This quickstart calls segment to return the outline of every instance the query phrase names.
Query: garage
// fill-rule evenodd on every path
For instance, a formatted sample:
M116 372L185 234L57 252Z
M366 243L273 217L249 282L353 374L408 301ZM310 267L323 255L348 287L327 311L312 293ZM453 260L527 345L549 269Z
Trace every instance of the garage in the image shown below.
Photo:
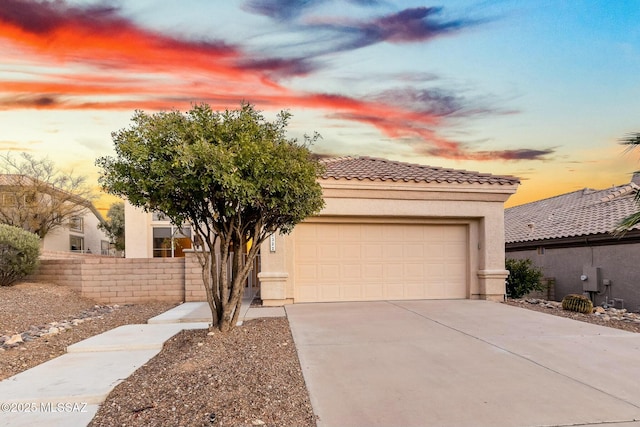
M468 298L468 231L465 225L385 223L305 223L296 228L294 237L295 263L296 302L316 302Z
M370 157L336 157L322 159L323 173L318 178L326 204L320 213L296 225L292 232L274 234L261 248L260 295L264 306L272 306L311 302L340 302L355 301L441 299L480 299L501 301L504 297L506 276L504 249L504 203L516 190L520 180L515 177L437 167Z

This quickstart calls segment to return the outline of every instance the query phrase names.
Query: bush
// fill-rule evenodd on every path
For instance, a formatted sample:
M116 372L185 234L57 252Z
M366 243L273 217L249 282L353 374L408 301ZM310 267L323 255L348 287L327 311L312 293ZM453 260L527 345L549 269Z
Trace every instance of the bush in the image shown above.
M542 291L544 288L541 282L543 275L542 269L535 267L530 259L506 259L506 268L510 273L507 279L506 286L507 296L511 298L520 298L532 291Z
M20 279L34 272L38 266L40 250L40 240L38 236L22 229L4 224L0 224L0 286L8 286L13 284Z

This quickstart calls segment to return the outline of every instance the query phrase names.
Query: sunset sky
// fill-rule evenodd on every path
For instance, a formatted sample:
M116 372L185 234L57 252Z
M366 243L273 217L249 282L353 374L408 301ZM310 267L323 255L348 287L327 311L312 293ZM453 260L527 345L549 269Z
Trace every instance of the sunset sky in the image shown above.
M240 1L182 0L89 1L79 0L0 0L0 152L26 151L97 180L96 157L113 154L111 132L128 126L134 111L185 110L198 101L211 104L214 109L237 108L243 99L254 104L269 117L286 108L294 115L289 129L292 138L317 131L324 137L312 147L317 153L333 155L366 155L444 167L518 176L523 182L507 207L586 187L603 188L628 182L633 171L639 169L640 151L626 153L617 140L640 129L640 1L593 1L532 0L528 1L452 0L438 2L371 0L244 0ZM98 202L103 209L109 199Z

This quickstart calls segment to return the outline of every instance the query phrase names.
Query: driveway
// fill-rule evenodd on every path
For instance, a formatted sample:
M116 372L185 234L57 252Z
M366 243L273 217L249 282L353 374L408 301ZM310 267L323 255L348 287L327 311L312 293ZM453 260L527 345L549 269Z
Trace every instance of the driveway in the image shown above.
M640 335L486 301L448 300L444 301L387 301L379 302L304 304L288 305L286 309L312 404L320 426L488 426L557 426L597 424L601 426L640 427Z

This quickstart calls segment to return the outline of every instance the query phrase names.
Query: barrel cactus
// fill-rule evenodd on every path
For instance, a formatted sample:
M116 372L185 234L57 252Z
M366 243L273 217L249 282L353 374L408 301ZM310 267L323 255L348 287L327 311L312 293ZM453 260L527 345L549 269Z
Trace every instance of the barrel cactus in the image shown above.
M562 303L562 308L565 310L588 314L593 313L593 304L589 298L583 295L575 294L569 294L563 298Z

